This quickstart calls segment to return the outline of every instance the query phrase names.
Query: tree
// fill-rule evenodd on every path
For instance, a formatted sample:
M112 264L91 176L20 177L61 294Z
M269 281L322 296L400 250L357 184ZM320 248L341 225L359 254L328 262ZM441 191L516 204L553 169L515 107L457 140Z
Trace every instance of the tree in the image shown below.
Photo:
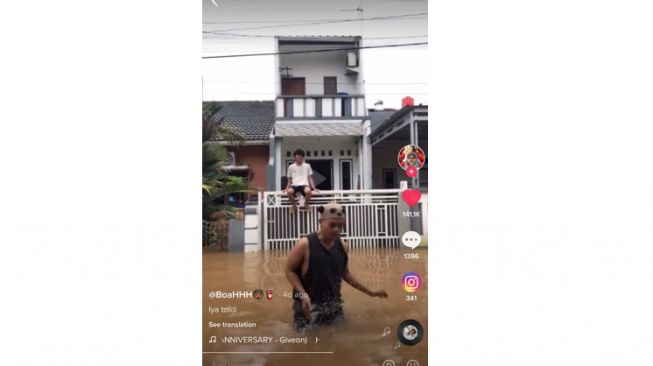
M220 110L220 106L215 103L203 102L202 129L202 140L203 174L202 185L203 207L203 220L212 220L212 215L217 212L228 218L233 218L235 214L234 208L224 203L225 197L231 194L250 192L247 183L243 177L230 176L224 168L229 163L229 155L225 146L213 141L215 139L237 145L242 141L242 137L228 127L223 125L221 120L216 121L214 116Z

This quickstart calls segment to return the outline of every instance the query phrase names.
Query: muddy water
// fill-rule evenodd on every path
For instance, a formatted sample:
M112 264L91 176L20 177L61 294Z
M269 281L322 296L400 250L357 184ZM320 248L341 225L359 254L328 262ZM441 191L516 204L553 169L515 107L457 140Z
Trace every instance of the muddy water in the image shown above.
M352 249L349 265L350 270L358 280L373 290L384 289L390 296L386 299L372 298L354 289L343 281L343 296L346 321L342 324L315 329L305 334L296 332L292 328L291 298L284 296L284 292L290 292L291 288L283 272L286 253L204 253L203 258L203 364L211 366L278 365L308 365L312 366L333 365L382 365L385 359L393 360L397 366L406 365L409 360L417 360L421 366L427 364L427 335L415 346L398 345L397 327L405 319L416 319L427 329L427 295L426 250L403 249ZM273 289L272 300L262 299L219 299L208 296L211 291L251 291L258 288L264 290ZM422 287L414 294L405 293L400 277L406 272L419 272L423 281ZM271 344L229 344L224 341L225 336L273 337ZM209 326L209 322L218 323L250 322L256 324L256 328L218 328ZM307 337L307 344L294 344L282 343L281 337ZM420 259L405 259L404 253L417 253ZM407 302L407 295L417 295L417 302ZM224 307L235 307L235 312L222 312ZM383 335L385 327L391 327L391 334ZM210 315L210 308L218 311ZM210 336L216 336L213 343Z

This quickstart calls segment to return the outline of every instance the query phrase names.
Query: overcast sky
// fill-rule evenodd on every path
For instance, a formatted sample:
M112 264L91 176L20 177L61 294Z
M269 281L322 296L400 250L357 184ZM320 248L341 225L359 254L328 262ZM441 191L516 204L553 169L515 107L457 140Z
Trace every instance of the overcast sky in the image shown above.
M203 30L221 32L230 34L203 34L203 56L274 52L274 36L303 35L362 35L364 46L422 42L427 42L427 15L413 15L427 12L427 0L340 0L318 1L296 0L203 0ZM362 58L365 80L366 101L369 109L378 100L383 100L385 108L399 108L403 96L411 95L417 103L427 104L427 50L425 45L396 48L363 50ZM220 59L203 59L203 90L204 100L273 100L275 96L275 78L279 73L275 69L273 56L258 56ZM393 16L412 15L401 18L339 22L309 25L300 23Z

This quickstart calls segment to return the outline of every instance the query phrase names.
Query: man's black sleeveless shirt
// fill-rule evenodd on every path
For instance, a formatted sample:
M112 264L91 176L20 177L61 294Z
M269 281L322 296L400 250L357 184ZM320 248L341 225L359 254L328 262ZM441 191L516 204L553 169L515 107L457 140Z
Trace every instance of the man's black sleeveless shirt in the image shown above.
M304 288L308 294L313 304L325 304L341 301L341 289L342 277L348 262L348 258L341 241L339 237L335 239L334 244L330 249L326 249L321 243L316 232L307 236L309 244L309 263L307 273L302 276L301 271L301 265L298 274ZM293 290L293 299L300 300L296 290Z

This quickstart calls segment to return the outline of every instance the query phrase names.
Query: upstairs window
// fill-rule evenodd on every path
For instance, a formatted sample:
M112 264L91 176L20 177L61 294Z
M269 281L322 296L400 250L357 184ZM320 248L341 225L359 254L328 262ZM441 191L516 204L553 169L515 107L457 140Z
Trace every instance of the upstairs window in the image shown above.
M282 78L282 95L305 95L305 78L301 77L291 77L287 78Z

